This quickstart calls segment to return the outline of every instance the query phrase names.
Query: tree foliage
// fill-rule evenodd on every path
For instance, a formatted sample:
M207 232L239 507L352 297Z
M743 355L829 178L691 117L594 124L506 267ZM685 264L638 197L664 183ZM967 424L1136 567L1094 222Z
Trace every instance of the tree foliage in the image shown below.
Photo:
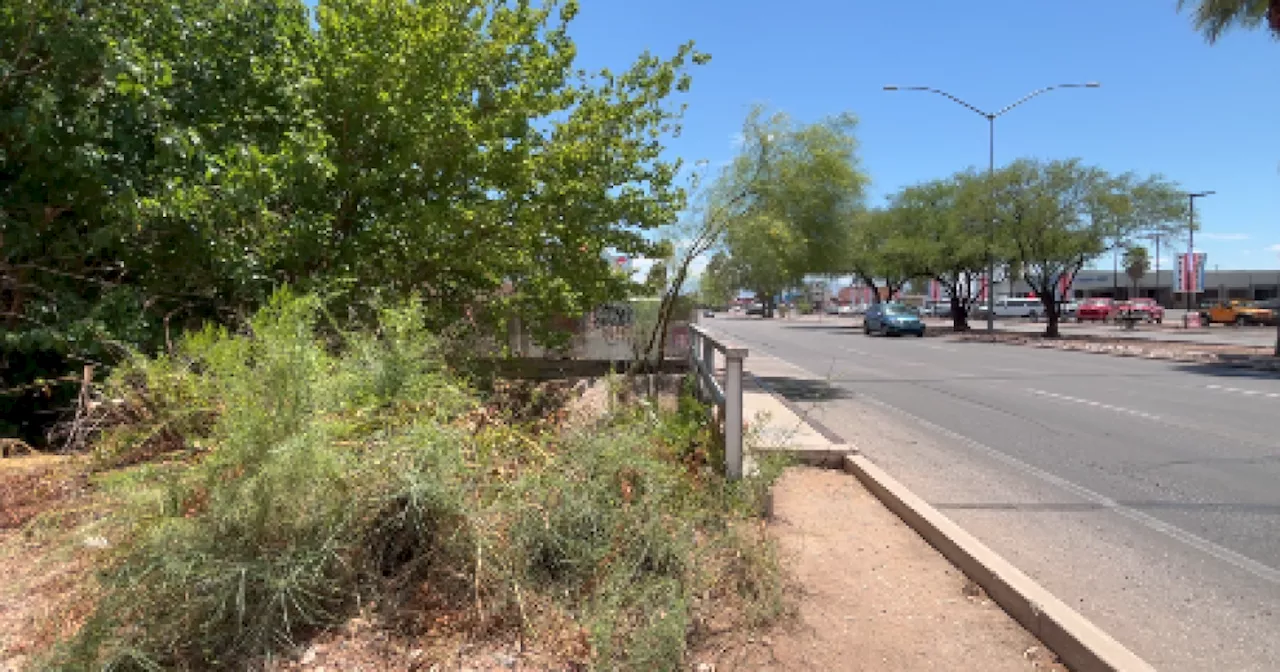
M650 230L673 221L686 204L685 188L675 180L681 164L664 155L664 140L678 132L682 108L672 100L690 86L688 68L707 59L687 43L666 58L645 52L624 71L583 72L567 30L578 9L573 0L537 4L500 0L321 0L312 8L301 0L18 0L0 5L0 305L6 328L0 348L0 389L63 372L75 359L106 360L123 348L162 347L168 329L211 319L237 324L281 284L324 291L354 306L371 297L423 296L433 325L451 325L466 315L495 322L515 314L535 328L629 293L631 281L613 272L603 253L653 254Z
M998 172L995 178L998 235L1009 241L1012 262L1020 269L1022 279L1041 299L1048 321L1046 336L1058 335L1058 288L1063 279L1072 277L1090 260L1145 233L1167 227L1183 213L1181 194L1176 187L1156 176L1140 180L1130 174L1114 176L1076 160L1042 161L1021 160Z
M1232 28L1254 29L1264 25L1276 37L1280 40L1280 0L1179 0L1178 7L1180 11L1192 8L1193 22L1196 29L1201 32L1208 42L1214 43L1228 30Z
M856 119L849 113L802 125L786 115L755 108L744 123L741 152L712 185L711 191L726 207L725 247L735 268L734 276L746 287L756 292L767 305L778 292L800 283L806 274L841 271L846 263L850 229L849 224L863 208L864 194L869 178L860 170L855 136Z
M1146 247L1141 245L1130 245L1124 252L1122 263L1126 274L1129 278L1136 294L1137 285L1151 268L1151 261L1149 253Z
M924 279L937 281L950 300L954 328L958 331L968 330L968 313L978 297L978 278L986 272L991 239L989 184L985 177L967 171L951 177L905 188L892 197L885 215L890 230L881 234L896 261L897 273L881 270L881 277L893 277L911 271Z

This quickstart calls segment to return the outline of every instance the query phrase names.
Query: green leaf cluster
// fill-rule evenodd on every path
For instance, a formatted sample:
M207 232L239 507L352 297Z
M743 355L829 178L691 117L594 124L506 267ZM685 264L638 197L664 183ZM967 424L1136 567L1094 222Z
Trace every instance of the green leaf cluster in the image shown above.
M516 314L535 329L630 292L630 282L612 271L605 253L649 254L654 250L646 231L675 220L687 197L663 143L679 131L683 107L673 100L690 86L689 68L708 59L689 43L665 57L645 52L621 72L580 70L568 29L577 11L576 2L357 0L199 0L16 0L0 6L0 319L4 319L0 389L23 382L18 363L47 352L49 361L36 368L58 371L77 359L110 361L109 342L151 350L209 319L239 325L283 283L305 291L322 289L355 307L371 296L422 296L432 325L453 325L466 318L496 324Z

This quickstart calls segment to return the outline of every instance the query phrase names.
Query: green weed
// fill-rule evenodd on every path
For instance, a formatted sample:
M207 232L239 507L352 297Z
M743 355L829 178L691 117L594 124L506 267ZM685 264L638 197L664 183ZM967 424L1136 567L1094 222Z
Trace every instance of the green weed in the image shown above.
M735 614L744 624L761 625L780 614L780 571L766 538L750 531L775 470L733 484L720 479L706 410L686 395L674 414L632 404L613 413L590 432L560 434L504 422L477 425L466 420L484 401L447 371L422 314L412 306L382 310L375 328L347 334L326 323L318 300L281 294L253 319L246 335L211 328L186 339L171 358L137 360L113 377L111 394L136 394L136 402L154 410L103 435L97 483L115 503L112 514L94 529L112 543L102 566L98 606L77 636L52 650L43 667L62 670L192 670L251 666L348 617L358 605L411 606L415 587L430 584L435 602L417 608L464 612L475 628L514 627L539 637L536 604L566 615L589 637L591 664L604 669L675 669L710 610ZM161 425L172 433L170 449L138 451L130 444ZM164 454L169 458L124 469L118 466Z

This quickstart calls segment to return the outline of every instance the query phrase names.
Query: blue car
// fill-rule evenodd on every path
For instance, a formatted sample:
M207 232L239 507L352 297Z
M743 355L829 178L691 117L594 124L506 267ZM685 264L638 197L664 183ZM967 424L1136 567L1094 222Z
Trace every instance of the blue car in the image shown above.
M898 304L876 304L869 307L864 317L864 332L868 335L875 333L882 335L894 335L913 334L918 337L923 337L925 332L925 326L917 312L912 308Z

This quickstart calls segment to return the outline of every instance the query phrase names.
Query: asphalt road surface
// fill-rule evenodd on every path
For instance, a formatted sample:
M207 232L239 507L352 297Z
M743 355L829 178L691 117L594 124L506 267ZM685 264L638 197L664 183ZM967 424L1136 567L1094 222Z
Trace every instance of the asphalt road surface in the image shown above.
M762 382L796 402L814 420L857 447L900 480L1160 670L1280 670L1280 379L1261 373L1199 365L957 341L942 337L864 337L858 318L794 321L720 316L705 322L757 354L765 353L789 363L774 367Z

